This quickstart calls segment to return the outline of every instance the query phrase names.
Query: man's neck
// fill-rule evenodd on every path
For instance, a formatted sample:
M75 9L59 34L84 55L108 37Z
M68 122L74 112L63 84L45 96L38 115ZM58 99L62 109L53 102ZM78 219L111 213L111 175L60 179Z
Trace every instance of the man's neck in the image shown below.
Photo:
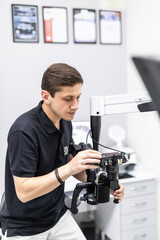
M61 119L56 116L53 112L50 106L51 105L48 105L43 102L42 107L43 110L47 116L52 122L59 131L60 129L60 121Z

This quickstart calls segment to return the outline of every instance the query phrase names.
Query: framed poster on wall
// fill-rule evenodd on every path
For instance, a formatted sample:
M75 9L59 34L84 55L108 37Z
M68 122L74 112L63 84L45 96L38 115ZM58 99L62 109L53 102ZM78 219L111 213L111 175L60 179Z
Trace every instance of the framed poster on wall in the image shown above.
M73 9L73 27L74 43L89 43L93 44L96 43L96 11L91 9Z
M99 17L100 35L100 43L103 44L121 44L122 42L121 17L121 12L117 11L100 10L99 13Z
M38 24L38 7L36 6L30 5L26 5L12 4L12 14L13 32L13 41L16 42L37 42L39 41Z
M44 42L47 43L68 43L68 33L67 14L67 9L63 7L43 7L43 17L44 35Z

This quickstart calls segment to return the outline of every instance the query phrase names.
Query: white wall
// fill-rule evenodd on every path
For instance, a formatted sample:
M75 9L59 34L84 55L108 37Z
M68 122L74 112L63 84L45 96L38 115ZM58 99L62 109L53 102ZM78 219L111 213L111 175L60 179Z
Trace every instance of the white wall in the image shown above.
M3 187L4 169L7 135L9 129L14 120L22 113L38 104L40 98L40 85L42 74L49 65L56 62L65 62L77 68L83 76L85 83L83 89L83 94L81 100L79 112L76 117L76 120L89 120L89 95L104 95L108 94L121 93L126 91L126 70L125 59L126 55L125 20L124 1L113 1L81 0L77 1L73 0L57 0L53 1L49 0L44 1L42 0L0 0L0 27L1 31L0 46L0 70L1 92L0 145L0 167L1 171L0 178L0 186L1 192ZM72 10L75 7L85 7L97 10L97 27L99 26L98 21L98 9L122 10L123 34L123 44L115 46L99 45L99 35L97 30L97 38L98 43L94 45L82 44L73 44ZM12 37L11 4L31 4L38 5L39 11L39 25L40 43L13 43ZM43 42L42 6L54 6L63 6L68 8L69 40L69 44L47 44ZM113 122L120 122L122 126L126 127L126 119L124 115L117 118L113 118ZM111 124L112 118L105 118L103 121L105 125ZM105 142L106 131L104 126L103 133Z
M127 73L128 91L133 92L146 90L138 73L136 69L131 60L131 56L142 55L140 56L155 55L160 55L160 33L159 29L160 21L160 16L159 12L160 6L160 0L126 0L127 38ZM144 167L155 172L155 174L160 174L160 157L159 153L160 141L160 122L157 113L153 113L133 114L128 115L128 139L130 146L136 150L140 161ZM159 207L156 213L160 214ZM159 228L160 226L160 221L159 222ZM159 219L160 219L160 216L158 215Z

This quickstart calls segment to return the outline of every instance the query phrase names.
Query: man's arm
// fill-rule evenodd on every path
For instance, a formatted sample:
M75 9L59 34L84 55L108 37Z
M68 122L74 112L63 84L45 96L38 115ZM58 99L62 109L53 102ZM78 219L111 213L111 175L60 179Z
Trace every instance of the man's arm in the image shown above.
M82 182L86 182L87 180L87 176L86 171L87 170L83 171L74 175L73 176L78 180ZM73 158L72 154L69 154L68 157L68 162L70 162Z
M15 187L16 192L17 196L21 202L25 203L36 198L46 194L50 192L60 185L60 184L57 180L54 171L53 171L50 173L42 176L36 177L21 177L13 176Z
M48 174L42 176L34 177L21 177L13 176L15 185L16 193L19 200L25 203L36 198L44 195L52 191L60 185L60 184L57 179L54 171L53 171ZM78 176L83 180L85 180L85 176L84 174L87 168L88 169L95 169L98 167L94 165L91 165L91 163L95 163L99 164L100 162L101 154L98 152L90 149L78 153L74 158L65 165L61 167L58 168L59 175L62 180L63 181L64 181L69 177L73 175L74 176Z

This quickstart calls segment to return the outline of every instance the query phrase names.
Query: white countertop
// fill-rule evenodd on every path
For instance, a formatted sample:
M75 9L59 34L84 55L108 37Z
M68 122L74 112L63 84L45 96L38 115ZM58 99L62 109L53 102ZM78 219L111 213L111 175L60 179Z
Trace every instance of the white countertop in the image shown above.
M121 179L119 180L122 184L125 183L129 183L139 181L144 181L148 180L155 179L159 180L160 176L159 176L155 173L142 168L143 167L136 167L135 170L131 171L128 171L128 174L132 175L134 177ZM65 192L72 191L73 191L77 183L79 183L80 182L73 177L71 177L67 179L65 183Z
M136 168L135 170L127 172L129 173L129 174L133 176L133 177L130 178L120 179L120 181L123 185L123 183L128 183L138 181L145 181L153 179L155 179L159 180L159 176L155 173L144 169L140 169Z

